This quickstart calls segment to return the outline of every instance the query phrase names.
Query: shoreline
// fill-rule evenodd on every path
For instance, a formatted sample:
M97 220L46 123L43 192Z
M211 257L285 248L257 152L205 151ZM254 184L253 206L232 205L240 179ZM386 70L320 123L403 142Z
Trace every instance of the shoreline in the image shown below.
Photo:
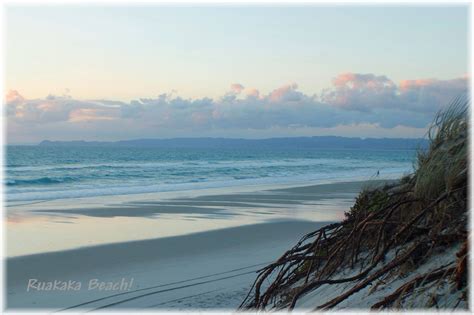
M78 200L96 203L105 203L112 198L117 199L123 202L136 199L161 198L178 198L182 196L191 196L207 194L219 194L227 191L242 192L251 192L257 190L271 190L300 187L326 185L354 182L379 181L388 181L397 180L406 173L389 173L376 178L364 176L353 176L345 178L341 177L334 178L304 179L292 180L289 182L272 182L242 183L235 185L221 185L211 186L199 187L199 186L180 189L144 192L131 192L127 193L119 192L112 194L68 197L49 199L21 200L11 200L5 199L5 207L8 208L20 207L45 203L56 203L66 202L72 200Z
M97 245L175 236L218 229L261 223L276 219L284 220L333 221L341 220L344 212L352 205L353 199L364 186L386 182L384 179L374 181L356 181L315 185L276 187L260 187L251 191L239 189L238 191L223 189L206 194L198 192L169 195L150 195L139 199L117 198L97 201L95 198L86 202L82 199L54 201L8 209L7 240L7 257L14 257L43 252L50 252Z
M102 207L110 205L123 204L138 201L150 201L169 200L185 198L194 198L198 197L259 192L309 188L330 186L333 187L341 185L354 184L375 183L373 184L396 181L401 177L389 177L385 178L370 179L364 178L350 178L338 180L322 180L315 182L308 183L302 182L270 184L254 184L224 187L220 187L171 191L141 193L131 194L107 195L82 197L62 198L47 200L38 200L26 203L16 204L6 204L7 214L15 214L15 211L24 212L34 211L36 209L68 207L68 209L79 208L83 208L83 205L98 207ZM77 202L71 204L71 200Z

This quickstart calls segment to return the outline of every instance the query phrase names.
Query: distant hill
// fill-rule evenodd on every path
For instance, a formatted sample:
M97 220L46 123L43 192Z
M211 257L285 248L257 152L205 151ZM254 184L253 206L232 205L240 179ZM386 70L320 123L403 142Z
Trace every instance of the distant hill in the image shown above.
M218 138L183 138L161 139L147 139L125 140L112 142L90 141L54 141L44 140L38 145L43 146L124 146L174 148L214 148L218 147L227 148L268 147L303 148L346 149L411 149L426 148L428 143L427 139L383 138L353 138L333 136L317 136L313 137L296 137L280 138L258 139Z

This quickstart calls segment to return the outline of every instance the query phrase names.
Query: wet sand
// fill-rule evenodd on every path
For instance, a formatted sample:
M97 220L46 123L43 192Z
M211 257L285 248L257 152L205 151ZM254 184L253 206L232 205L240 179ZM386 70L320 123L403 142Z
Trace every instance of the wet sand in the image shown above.
M359 191L367 186L380 185L382 181L354 182L233 192L219 190L184 194L170 198L148 194L106 204L92 200L63 200L18 206L7 225L7 289L7 308L20 308L57 310L78 305L80 309L113 308L208 309L235 309L244 297L255 277L255 270L276 259L306 233L332 222L341 220ZM37 290L32 287L27 291L31 278L43 284L54 280L82 282L81 290ZM93 278L108 283L133 280L130 288L125 291L107 291L89 290L88 284Z
M151 307L176 309L200 307L218 309L235 309L246 294L256 274L256 270L278 258L283 252L303 235L327 223L288 221L250 225L159 239L102 245L71 250L25 256L8 259L6 263L7 273L7 291L6 300L8 309L45 309L55 311L81 304L74 310L89 310L105 306L111 310L118 308L144 308ZM81 284L80 290L36 290L34 283L28 290L28 285L32 278L44 283L60 280L66 282L71 280ZM129 282L133 279L131 287L124 290L101 291L96 289L89 289L89 282L96 278L101 282L120 282L122 278Z

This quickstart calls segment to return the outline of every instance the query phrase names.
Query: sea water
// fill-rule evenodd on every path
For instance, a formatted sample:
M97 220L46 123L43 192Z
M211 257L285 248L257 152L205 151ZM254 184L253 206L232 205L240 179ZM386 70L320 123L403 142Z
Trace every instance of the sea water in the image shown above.
M324 181L340 181L353 179L388 178L395 178L412 171L416 154L416 150L330 150L306 148L295 150L251 147L247 148L171 148L111 146L104 147L90 146L7 146L6 151L6 166L5 181L7 201L30 201L95 196L122 195L153 192L192 190L208 188L266 184L288 184L297 183L312 184Z

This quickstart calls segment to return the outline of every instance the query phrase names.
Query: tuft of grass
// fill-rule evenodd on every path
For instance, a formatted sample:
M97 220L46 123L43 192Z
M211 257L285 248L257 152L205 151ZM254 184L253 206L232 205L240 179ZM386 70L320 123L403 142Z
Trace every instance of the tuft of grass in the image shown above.
M414 190L416 196L428 200L435 200L441 193L455 189L467 178L467 155L468 145L467 141L468 133L468 107L469 101L464 97L459 97L445 110L438 113L428 132L430 143L428 150L418 152L416 175Z
M444 110L438 113L428 132L429 146L425 151L419 151L413 174L407 174L397 182L363 188L342 222L328 225L306 235L293 247L275 262L262 269L246 299L242 303L241 308L265 310L270 304L277 309L286 308L293 309L299 297L323 285L348 283L348 288L338 296L329 301L319 301L315 310L326 310L334 307L375 280L401 278L413 272L437 251L442 251L455 244L464 244L464 250L457 253L453 260L457 266L428 272L412 279L371 307L375 309L407 306L400 302L420 288L426 288L446 280L456 283L456 290L461 291L467 287L467 230L468 142L468 116L469 100L460 96ZM353 269L362 268L355 276L332 278L347 268ZM274 281L262 291L262 285L270 278ZM392 258L386 255L391 251L395 254ZM458 301L468 301L465 296Z

